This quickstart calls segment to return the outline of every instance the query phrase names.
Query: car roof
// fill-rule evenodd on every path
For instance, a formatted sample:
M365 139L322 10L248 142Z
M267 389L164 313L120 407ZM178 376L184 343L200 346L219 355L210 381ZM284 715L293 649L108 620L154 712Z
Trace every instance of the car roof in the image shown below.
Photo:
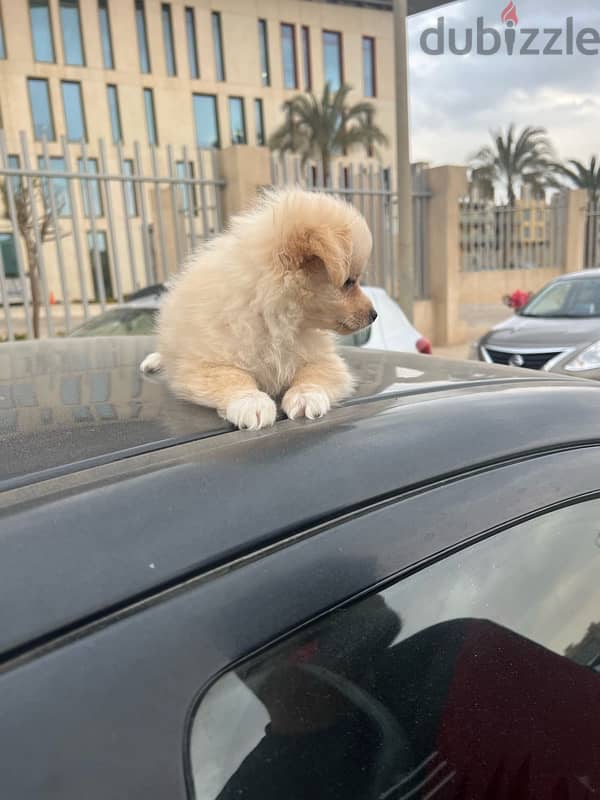
M177 400L168 390L162 378L142 375L138 366L155 345L152 337L123 336L55 339L4 344L0 351L0 443L4 456L0 461L0 484L19 485L130 456L138 452L161 449L178 442L224 434L232 430L214 411ZM381 394L417 397L427 391L494 381L536 381L541 377L477 362L463 362L415 357L405 353L364 352L356 348L346 348L345 353L358 380L356 392L346 407L353 407Z
M0 519L0 608L11 612L0 615L0 661L117 608L277 543L351 510L483 465L597 439L597 383L473 362L461 362L409 354L348 349L343 352L358 380L357 395L319 421L279 420L273 428L255 432L235 431L212 411L174 399L161 378L140 375L138 364L154 345L152 337L53 340L8 344L0 346Z
M559 276L554 281L566 281L573 280L595 278L600 278L600 269L589 269L581 271L569 273Z

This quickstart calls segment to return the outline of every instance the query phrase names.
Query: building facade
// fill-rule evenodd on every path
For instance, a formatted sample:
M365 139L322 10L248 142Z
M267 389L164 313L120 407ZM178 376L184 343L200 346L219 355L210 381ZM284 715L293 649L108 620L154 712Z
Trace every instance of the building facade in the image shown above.
M46 170L55 173L111 175L114 181L40 177L46 197L38 199L38 216L55 212L59 237L37 245L45 298L99 300L121 297L124 293L167 276L198 241L221 228L218 180L230 176L234 160L225 158L231 146L257 147L256 158L264 162L268 137L283 120L282 103L296 93L312 91L319 95L327 81L334 90L344 83L353 87L351 103L368 98L376 105L378 125L389 135L390 148L382 153L385 164L393 162L394 120L393 44L391 7L365 7L353 2L335 3L313 0L0 0L0 169ZM21 275L28 272L24 233L0 217L0 250L6 275L17 302L25 290ZM214 181L206 185L152 183L152 175ZM18 191L20 177L0 174L0 182ZM123 175L135 177L136 183L119 183ZM3 215L9 202L0 199ZM207 157L213 147L220 156Z
M299 90L320 93L326 81L335 89L343 82L354 87L353 99L371 98L377 107L377 121L393 142L393 41L391 11L305 0L155 0L0 0L0 112L9 150L16 150L20 130L39 141L45 135L51 147L63 135L71 142L88 141L91 149L99 137L128 146L135 141L156 144L226 147L233 144L263 145L282 119L281 104Z

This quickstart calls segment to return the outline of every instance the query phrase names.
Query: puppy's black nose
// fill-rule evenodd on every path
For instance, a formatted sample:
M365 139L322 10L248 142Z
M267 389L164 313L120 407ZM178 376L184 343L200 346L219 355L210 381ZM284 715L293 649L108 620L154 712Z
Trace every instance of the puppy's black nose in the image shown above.
M377 319L378 315L377 311L373 308L372 308L369 315L370 323L372 323Z

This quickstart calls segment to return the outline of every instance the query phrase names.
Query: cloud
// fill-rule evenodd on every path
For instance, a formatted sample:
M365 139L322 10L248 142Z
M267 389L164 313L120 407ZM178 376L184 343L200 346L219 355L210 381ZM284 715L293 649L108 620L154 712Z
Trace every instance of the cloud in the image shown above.
M500 16L505 1L467 0L440 9L436 12L415 16L409 19L409 47L413 160L423 160L435 163L462 163L488 139L490 129L505 127L512 121L520 126L532 124L546 126L560 156L587 160L592 153L600 153L600 56L572 55L508 56L504 54L456 56L450 53L438 56L428 55L421 50L420 39L423 30L435 26L439 16L444 16L446 29L456 27L458 45L464 40L465 27L476 28L477 16L483 16L487 25L503 30ZM550 0L517 0L519 27L564 28L567 15L574 16L575 32L585 27L600 28L595 2Z

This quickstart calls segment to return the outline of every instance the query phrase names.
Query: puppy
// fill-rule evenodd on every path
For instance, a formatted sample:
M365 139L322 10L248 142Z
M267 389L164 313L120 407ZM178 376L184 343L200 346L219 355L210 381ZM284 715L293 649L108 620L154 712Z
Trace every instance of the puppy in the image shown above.
M217 409L219 414L238 427L254 430L274 424L277 412L275 398L281 398L282 409L291 420L303 416L313 419L324 415L335 402L351 394L354 381L344 361L335 353L334 332L349 334L369 325L378 315L358 284L371 252L372 238L364 218L351 205L326 194L294 189L267 193L253 211L233 219L228 230L194 253L165 296L158 319L158 352L147 357L140 367L146 372L164 368L171 390L180 398Z

